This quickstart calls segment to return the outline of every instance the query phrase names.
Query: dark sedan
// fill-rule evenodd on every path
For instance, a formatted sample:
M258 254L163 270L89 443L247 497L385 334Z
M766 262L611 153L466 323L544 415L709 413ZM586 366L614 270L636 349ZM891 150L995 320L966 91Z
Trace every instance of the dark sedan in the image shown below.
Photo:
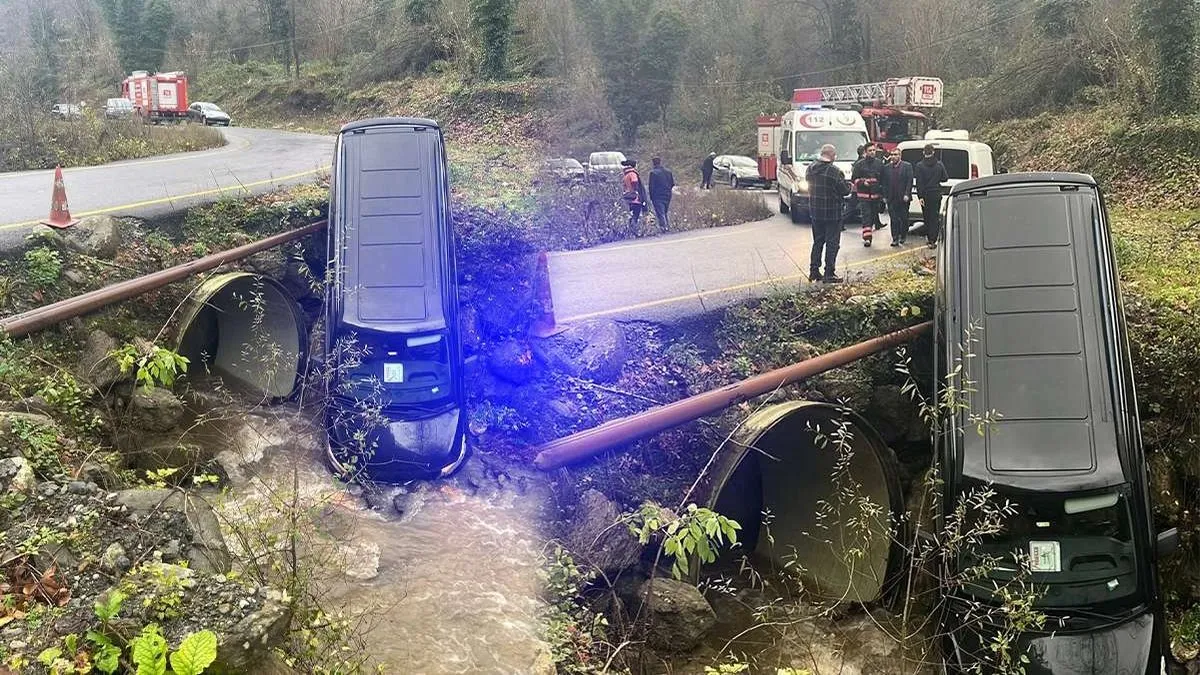
M581 163L572 158L556 158L546 160L541 167L539 179L550 180L565 184L585 182L587 174Z
M190 105L188 111L188 119L205 125L228 126L232 125L230 116L216 105L212 103L204 102L197 102Z
M760 175L757 162L750 157L733 155L722 155L714 158L714 181L723 182L735 189L742 187L766 187L766 180Z

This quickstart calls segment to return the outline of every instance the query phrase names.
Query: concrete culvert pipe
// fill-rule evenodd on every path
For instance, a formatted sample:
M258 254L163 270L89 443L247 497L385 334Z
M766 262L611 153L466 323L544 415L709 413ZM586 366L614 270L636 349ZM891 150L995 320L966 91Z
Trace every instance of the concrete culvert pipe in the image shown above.
M211 372L250 395L277 401L293 396L300 383L307 350L307 335L304 318L296 302L278 282L259 275L242 272L232 272L209 278L194 290L183 313L179 328L177 351L190 360L189 374L196 378Z
M903 499L896 457L865 419L841 406L802 401L771 405L752 414L726 446L731 450L715 473L708 506L742 524L741 547L762 569L796 571L810 591L825 599L868 602L883 596L900 567L903 550L890 528L903 512Z

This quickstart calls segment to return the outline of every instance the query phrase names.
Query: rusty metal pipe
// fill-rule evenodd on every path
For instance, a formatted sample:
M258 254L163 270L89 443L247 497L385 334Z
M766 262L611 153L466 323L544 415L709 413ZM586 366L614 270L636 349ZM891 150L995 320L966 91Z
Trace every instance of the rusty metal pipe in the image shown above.
M793 365L761 374L727 386L626 417L610 421L597 427L554 440L540 446L533 464L540 470L551 470L598 454L604 451L685 423L814 375L845 365L854 361L912 340L933 326L932 320L824 354Z
M200 273L317 232L325 227L327 221L321 220L300 228L271 236L255 242L217 253L179 265L115 284L9 317L0 320L0 330L12 337L20 337L122 300L130 298L194 274Z

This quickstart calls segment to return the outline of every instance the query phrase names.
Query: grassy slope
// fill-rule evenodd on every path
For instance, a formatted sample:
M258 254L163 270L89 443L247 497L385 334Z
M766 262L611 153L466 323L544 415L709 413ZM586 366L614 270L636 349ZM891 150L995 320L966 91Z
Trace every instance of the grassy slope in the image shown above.
M175 126L151 126L135 122L106 120L89 115L83 119L69 121L45 119L34 120L32 129L8 125L0 126L0 172L52 168L59 164L64 167L85 166L166 154L215 148L225 145L224 136L215 129L195 125Z

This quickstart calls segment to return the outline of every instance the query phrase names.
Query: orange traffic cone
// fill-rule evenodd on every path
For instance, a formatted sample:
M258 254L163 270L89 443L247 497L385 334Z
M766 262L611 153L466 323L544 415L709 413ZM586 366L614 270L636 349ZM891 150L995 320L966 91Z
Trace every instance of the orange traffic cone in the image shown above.
M48 218L40 223L60 229L71 227L77 223L78 219L72 219L69 210L61 166L56 166L52 199L50 211Z
M530 335L539 338L546 338L562 332L565 328L556 324L549 279L547 254L542 252L538 255L537 268L535 273L534 286L535 295L534 299L536 315L530 329Z

